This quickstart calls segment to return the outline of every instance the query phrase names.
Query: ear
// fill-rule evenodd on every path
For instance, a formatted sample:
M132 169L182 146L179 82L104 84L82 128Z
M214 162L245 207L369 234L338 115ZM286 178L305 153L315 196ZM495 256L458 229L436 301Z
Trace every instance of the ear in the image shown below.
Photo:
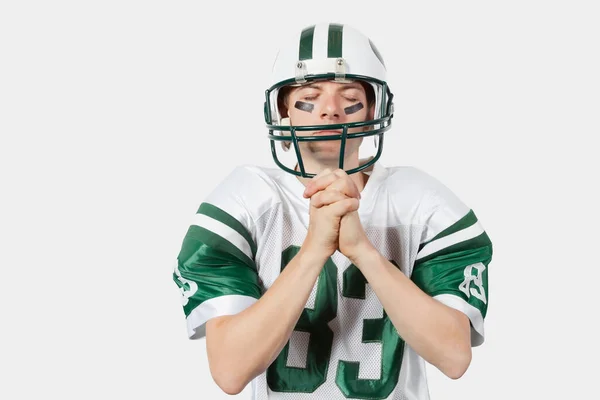
M375 111L375 106L373 103L372 105L368 107L367 115L366 116L367 120L372 120L374 119Z
M278 106L279 112L282 118L284 118L289 117L288 110L287 101L282 101Z
M288 109L289 105L288 103L289 101L290 88L286 86L281 89L278 96L278 107L280 114L283 118L288 117L289 117Z
M370 106L369 105L367 112L366 118L365 121L374 119L375 111L375 106L374 104ZM373 125L363 126L363 131L368 131L372 129L373 129Z

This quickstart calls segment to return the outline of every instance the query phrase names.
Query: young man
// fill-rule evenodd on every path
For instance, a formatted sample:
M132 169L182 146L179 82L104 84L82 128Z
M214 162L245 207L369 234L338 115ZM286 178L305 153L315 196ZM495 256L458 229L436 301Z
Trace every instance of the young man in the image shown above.
M384 62L372 41L348 25L320 24L302 29L292 43L279 52L273 68L273 83L266 92L265 115L276 168L239 166L203 201L183 241L173 278L181 290L190 339L205 337L212 378L226 393L237 394L251 381L254 399L429 399L425 363L430 362L453 380L462 376L471 362L471 347L483 343L483 323L487 308L487 268L493 254L490 240L474 214L445 186L416 168L402 167L385 168L378 160L393 115L392 94L386 83ZM375 154L363 159L359 155L363 144L375 142ZM292 154L295 165L286 165L281 159Z

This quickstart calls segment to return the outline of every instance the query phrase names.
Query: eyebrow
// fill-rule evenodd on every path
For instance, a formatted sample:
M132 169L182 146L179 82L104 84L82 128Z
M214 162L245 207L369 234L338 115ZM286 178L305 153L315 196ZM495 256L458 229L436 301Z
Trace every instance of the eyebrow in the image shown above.
M313 88L314 89L321 89L321 85L315 83L311 83L311 84L301 86L298 90L300 91L301 90Z
M359 84L357 83L352 83L350 84L346 84L339 90L347 90L354 89L359 90L363 87Z
M362 86L361 87L360 83L355 82L351 82L353 83L345 83L341 85L343 86L337 90L342 91L353 89L360 90ZM310 84L301 86L298 90L310 89L314 89L321 90L322 88L321 84L316 83L312 83Z

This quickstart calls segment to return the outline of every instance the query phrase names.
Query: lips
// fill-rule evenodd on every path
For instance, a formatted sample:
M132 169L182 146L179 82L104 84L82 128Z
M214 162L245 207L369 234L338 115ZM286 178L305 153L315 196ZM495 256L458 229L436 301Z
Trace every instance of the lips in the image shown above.
M313 132L313 136L325 136L332 135L341 134L342 132L338 130L333 130L329 131L318 131L314 133Z

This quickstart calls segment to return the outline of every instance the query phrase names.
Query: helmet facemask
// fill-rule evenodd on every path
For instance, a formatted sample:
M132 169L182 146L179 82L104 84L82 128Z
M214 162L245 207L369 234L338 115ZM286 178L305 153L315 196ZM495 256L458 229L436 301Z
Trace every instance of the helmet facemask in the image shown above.
M350 174L364 170L374 164L381 155L383 143L383 135L391 126L391 120L393 115L392 94L386 82L374 76L349 73L354 65L342 57L333 58L294 60L294 77L277 81L265 92L265 119L271 144L271 151L275 163L285 171L298 176L311 177L320 171L307 171L304 164L307 149L312 145L317 146L321 142L335 141L338 150L336 166ZM282 108L283 100L290 88L324 80L342 83L353 81L360 82L372 92L374 111L372 119L356 122L315 125L291 126L289 118ZM347 167L347 158L352 147L358 152L358 158L365 161L354 168ZM376 71L370 75L381 75L380 71L384 68L378 53L372 57L380 65L361 67L365 72ZM285 63L286 55L279 52L274 67L274 72L282 68L290 71L289 62ZM330 135L308 136L305 131L337 130L341 131ZM350 49L350 56L354 53L361 55L367 50L371 52L374 47L367 38L367 49ZM356 70L361 71L360 64L366 57L360 57L360 62L356 62ZM350 34L356 36L357 32L345 27ZM333 27L340 27L330 23L329 30ZM292 58L287 54L288 61ZM361 141L358 147L356 141ZM284 77L285 73L279 75Z

